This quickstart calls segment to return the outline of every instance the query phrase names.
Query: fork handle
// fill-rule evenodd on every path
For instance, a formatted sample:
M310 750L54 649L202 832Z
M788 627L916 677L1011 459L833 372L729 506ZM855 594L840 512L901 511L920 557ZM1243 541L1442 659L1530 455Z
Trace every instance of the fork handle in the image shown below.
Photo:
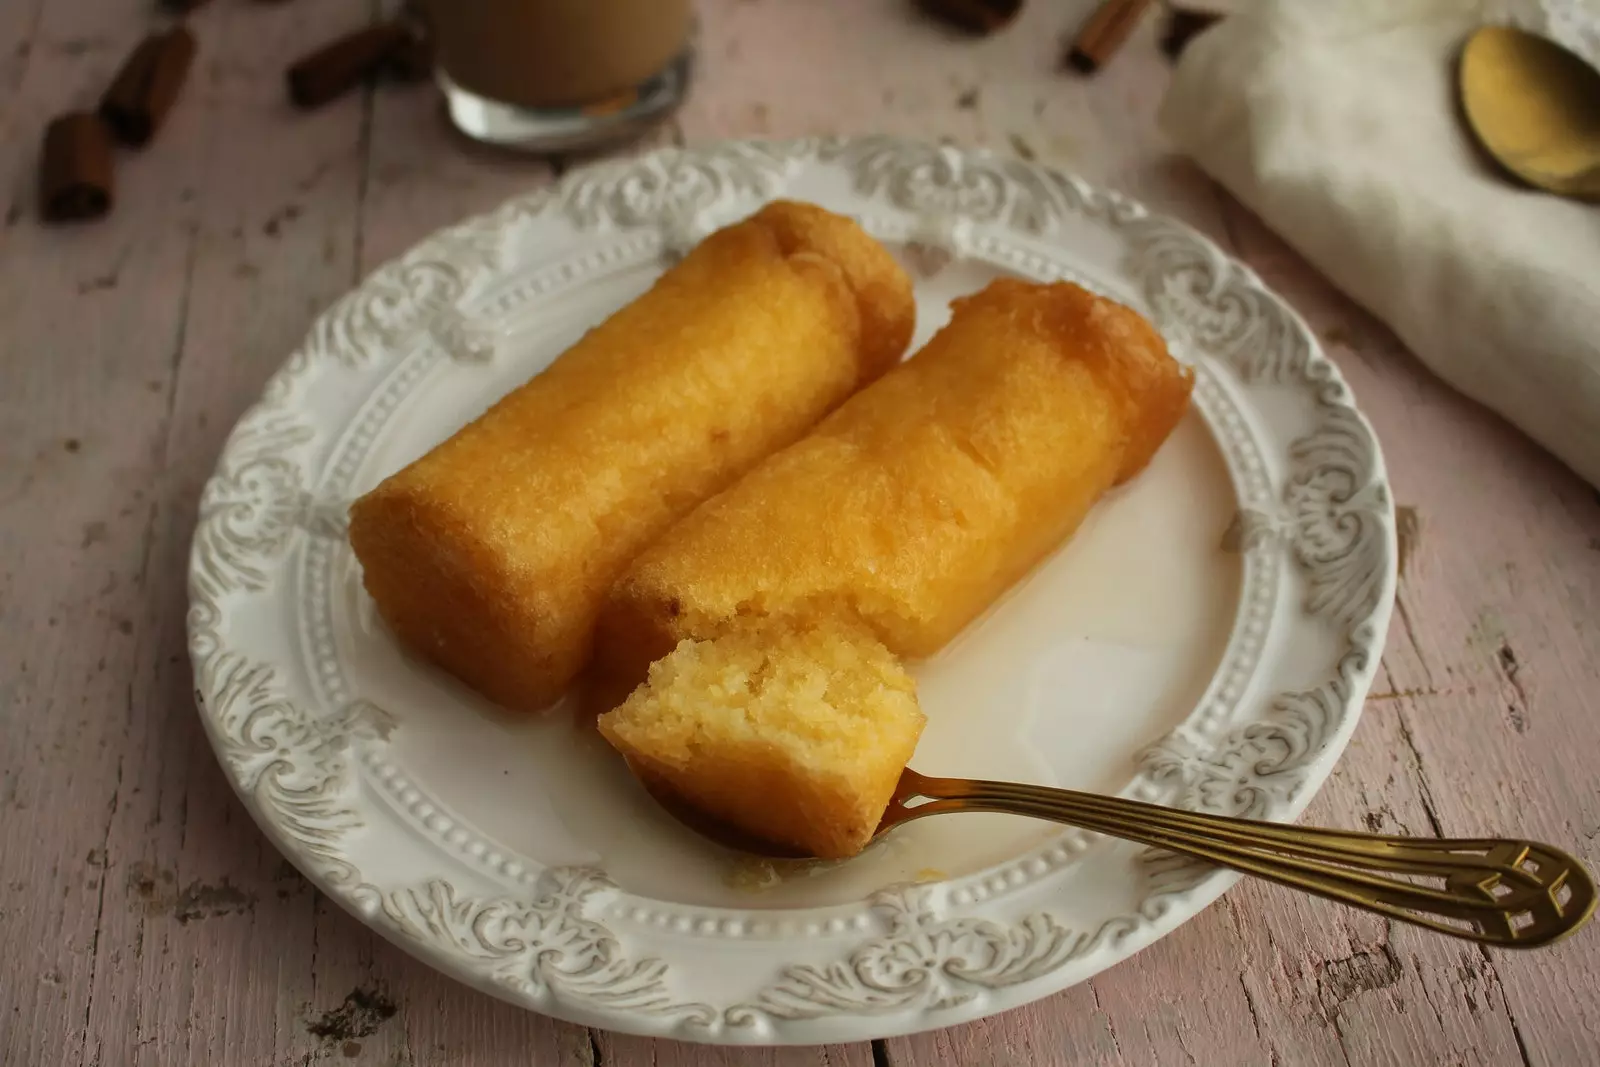
M1402 837L1293 826L1176 809L1132 800L1057 788L986 781L928 777L906 770L884 825L928 815L961 811L991 811L1045 819L1191 856L1312 894L1468 940L1510 947L1538 947L1568 936L1587 921L1597 906L1594 880L1574 857L1549 845L1512 839L1438 839ZM1404 880L1393 873L1429 879L1433 884Z

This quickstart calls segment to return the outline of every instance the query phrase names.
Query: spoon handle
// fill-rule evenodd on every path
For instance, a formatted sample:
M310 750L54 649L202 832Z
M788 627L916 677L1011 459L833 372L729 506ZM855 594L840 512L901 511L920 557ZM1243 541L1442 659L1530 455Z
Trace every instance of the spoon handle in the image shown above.
M1046 819L1192 856L1250 875L1467 940L1510 947L1535 947L1549 944L1577 930L1596 909L1594 880L1572 856L1547 844L1509 839L1434 839L1391 836L1285 825L1181 810L1121 798L1022 784L927 777L906 771L883 825L928 815L964 811L992 811Z

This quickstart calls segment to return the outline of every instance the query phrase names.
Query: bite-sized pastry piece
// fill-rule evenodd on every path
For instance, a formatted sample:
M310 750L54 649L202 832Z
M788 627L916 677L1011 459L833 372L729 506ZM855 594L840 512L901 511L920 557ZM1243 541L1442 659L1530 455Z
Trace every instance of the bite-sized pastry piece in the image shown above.
M643 295L589 332L545 370L417 461L392 476L352 505L350 536L376 607L403 644L508 708L533 710L553 702L584 665L591 651L594 620L607 591L627 562L666 527L776 449L794 441L837 404L898 361L910 339L915 314L909 279L885 249L850 220L809 204L777 202L705 239Z
M1157 330L1131 309L1067 283L1037 284L1004 278L953 304L953 318L920 352L850 400L806 436L691 513L638 556L616 584L599 625L595 677L613 686L638 682L649 663L686 637L714 637L743 616L840 617L863 622L896 655L931 655L1069 535L1106 491L1142 470L1187 409L1193 373L1172 358Z
M649 668L648 680L618 708L599 717L598 728L649 786L755 839L823 858L842 858L858 853L872 837L925 725L913 682L893 655L861 628L833 622L790 623L775 620L736 626L714 641L686 641Z

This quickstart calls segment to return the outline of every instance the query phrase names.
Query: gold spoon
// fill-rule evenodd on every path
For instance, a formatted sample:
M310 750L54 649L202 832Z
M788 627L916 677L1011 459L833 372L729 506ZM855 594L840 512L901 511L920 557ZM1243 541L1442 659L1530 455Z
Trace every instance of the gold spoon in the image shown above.
M1548 945L1574 932L1589 919L1596 907L1595 883L1575 858L1549 845L1509 839L1434 839L1391 836L1286 825L1186 811L1126 799L1041 786L923 776L907 768L875 833L875 840L897 825L925 816L961 812L999 812L1049 820L1180 853L1322 897L1464 939L1500 946L1526 948ZM631 761L630 766L653 797L678 820L709 839L738 850L778 858L804 858L792 849L762 840L696 810ZM1427 882L1388 877L1381 872L1410 876Z
M1576 55L1548 39L1513 28L1489 25L1472 33L1462 51L1458 74L1461 103L1469 126L1485 151L1513 174L1536 188L1577 199L1600 200L1600 74Z

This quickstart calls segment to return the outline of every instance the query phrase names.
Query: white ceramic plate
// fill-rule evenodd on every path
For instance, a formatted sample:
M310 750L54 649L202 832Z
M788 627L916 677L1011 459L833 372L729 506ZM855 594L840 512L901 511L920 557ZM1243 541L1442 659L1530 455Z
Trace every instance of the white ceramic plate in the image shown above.
M1396 554L1391 504L1378 449L1348 390L1303 324L1248 271L1189 229L1054 170L982 153L883 139L730 144L600 166L438 234L374 274L326 313L234 431L204 496L192 556L190 642L204 724L241 797L265 832L323 891L387 937L443 971L506 1000L587 1025L725 1044L853 1041L960 1023L1058 991L1130 955L1199 911L1234 881L1227 873L1080 832L1000 815L963 815L918 821L849 864L769 870L716 849L659 813L603 746L564 715L512 719L402 654L373 616L343 534L346 503L467 421L652 282L669 256L779 194L849 212L905 259L917 281L920 344L947 318L947 302L1000 273L1076 281L1142 310L1197 372L1194 408L1145 474L1101 504L1076 537L918 674L929 723L913 765L922 772L1060 784L1222 812L1289 820L1329 773L1355 723L1387 629Z

